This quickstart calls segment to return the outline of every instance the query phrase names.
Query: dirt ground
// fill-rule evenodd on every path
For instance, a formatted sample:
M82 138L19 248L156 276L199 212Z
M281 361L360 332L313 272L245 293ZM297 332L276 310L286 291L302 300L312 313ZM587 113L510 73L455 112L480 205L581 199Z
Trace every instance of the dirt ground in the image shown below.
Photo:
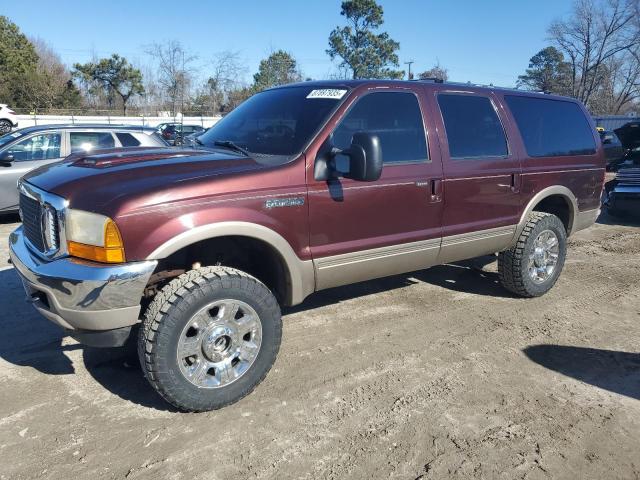
M0 231L0 479L113 479L377 478L428 479L433 478L640 479L640 229L637 224L620 225L606 218L571 240L567 264L557 286L543 298L527 300L510 297L498 284L495 263L476 261L336 289L312 296L303 306L286 312L281 353L268 378L247 398L220 411L202 414L180 414L168 408L146 383L139 368L120 351L83 348L39 316L24 301L23 290L11 266L6 264L6 237L16 219L3 220Z

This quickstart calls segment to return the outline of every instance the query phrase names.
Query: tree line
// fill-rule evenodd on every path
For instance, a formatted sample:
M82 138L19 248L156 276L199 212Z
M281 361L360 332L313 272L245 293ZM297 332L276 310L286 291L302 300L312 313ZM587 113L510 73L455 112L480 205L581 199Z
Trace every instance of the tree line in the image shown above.
M204 65L176 39L147 45L144 50L154 67L135 65L118 53L67 67L56 52L40 38L27 38L9 18L0 16L0 101L22 110L48 112L58 109L85 110L120 110L124 115L134 109L136 113L156 114L160 111L201 115L213 115L227 112L255 93L274 86L307 80L292 53L281 49L273 51L260 63L250 82L243 81L248 71L239 51L216 52ZM568 16L552 23L547 30L549 45L533 56L526 71L518 77L517 87L575 97L585 103L593 114L618 114L637 109L640 96L640 0L577 0ZM404 79L407 73L399 68L400 44L380 29L384 23L384 11L374 0L344 0L339 14L344 18L344 25L335 27L329 34L326 54L337 63L337 71L329 77L335 79L385 78ZM448 70L438 62L432 68L417 74L417 78L449 80Z

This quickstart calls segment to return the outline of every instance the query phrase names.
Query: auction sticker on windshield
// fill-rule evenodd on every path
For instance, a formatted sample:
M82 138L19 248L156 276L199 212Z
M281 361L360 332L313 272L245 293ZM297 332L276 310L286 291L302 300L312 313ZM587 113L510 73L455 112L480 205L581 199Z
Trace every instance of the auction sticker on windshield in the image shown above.
M310 91L306 98L338 99L341 99L347 91L346 89L318 89Z

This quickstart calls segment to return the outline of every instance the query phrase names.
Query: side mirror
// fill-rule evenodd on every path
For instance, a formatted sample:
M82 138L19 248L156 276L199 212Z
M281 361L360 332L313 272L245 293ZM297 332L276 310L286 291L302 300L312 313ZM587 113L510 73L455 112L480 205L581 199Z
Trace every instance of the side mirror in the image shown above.
M0 164L7 166L9 166L14 162L15 158L12 154L6 153L7 154L2 154L2 156L0 156Z
M359 181L376 181L381 177L383 163L382 152L380 141L378 136L367 132L358 132L353 135L351 144L348 149L342 150L330 146L330 140L328 140L325 153L317 157L314 169L314 178L319 181L328 180L341 176ZM349 172L339 172L336 167L335 159L336 155L344 155L349 157Z
M377 135L365 132L358 132L353 135L351 146L342 153L350 157L350 166L349 173L344 177L359 181L375 181L379 179L382 172L383 162L382 151L379 138Z
M613 137L610 135L605 135L602 141L602 143L606 145L607 144L612 144L613 142Z

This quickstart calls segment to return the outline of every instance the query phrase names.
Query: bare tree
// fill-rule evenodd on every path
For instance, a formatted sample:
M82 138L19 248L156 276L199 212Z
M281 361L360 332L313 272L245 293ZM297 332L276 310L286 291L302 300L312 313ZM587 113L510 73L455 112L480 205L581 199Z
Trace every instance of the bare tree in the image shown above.
M226 50L215 54L211 63L212 70L210 75L206 82L211 107L214 114L220 112L224 104L228 102L230 92L237 90L245 86L242 79L247 70L240 58L240 53L236 51Z
M619 67L630 59L629 52L636 51L640 43L640 30L638 26L639 0L576 0L570 18L553 22L549 29L550 38L564 54L570 66L570 94L589 106L605 83L616 84L608 76L611 72L611 66L615 64L616 70L623 71ZM627 73L632 73L633 69L626 69Z
M24 93L30 98L31 103L41 109L78 107L82 101L79 90L73 85L71 74L58 55L45 41L39 38L30 38L29 40L35 49L38 59L35 71L25 77Z
M419 79L435 79L443 81L447 81L449 77L448 74L448 69L442 66L439 61L432 67L432 68L423 72L419 74Z
M157 63L157 80L158 84L168 99L170 109L173 115L177 113L178 107L182 108L185 101L189 100L189 90L196 71L193 64L197 57L187 52L179 41L175 40L171 40L163 43L154 43L147 48L147 53L154 58Z

